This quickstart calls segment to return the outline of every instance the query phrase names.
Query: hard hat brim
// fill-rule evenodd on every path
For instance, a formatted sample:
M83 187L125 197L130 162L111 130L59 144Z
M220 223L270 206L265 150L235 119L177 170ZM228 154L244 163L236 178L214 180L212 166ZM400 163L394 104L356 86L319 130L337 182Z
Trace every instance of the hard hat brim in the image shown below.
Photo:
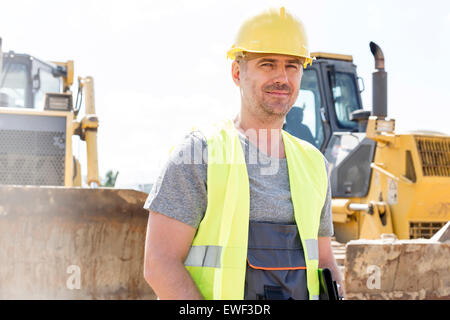
M227 58L232 59L230 60L235 60L239 52L240 53L248 52L253 53L276 54L284 55L302 58L305 59L304 66L305 69L308 65L312 65L312 61L315 60L314 58L309 56L298 54L299 55L293 54L292 53L292 52L287 53L289 52L276 51L272 52L253 50L246 49L237 47L232 47L227 53Z

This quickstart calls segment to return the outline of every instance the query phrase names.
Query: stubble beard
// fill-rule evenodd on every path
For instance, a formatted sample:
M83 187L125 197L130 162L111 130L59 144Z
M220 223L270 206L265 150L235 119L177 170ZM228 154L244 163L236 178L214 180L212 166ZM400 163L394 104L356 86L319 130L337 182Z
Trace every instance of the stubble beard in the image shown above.
M287 102L275 101L269 101L272 99L264 96L264 90L259 94L257 93L259 89L253 86L252 90L253 94L247 97L245 104L249 107L249 111L263 122L270 122L275 121L280 119L284 119L287 114L291 109L294 102L291 103L293 97L291 96ZM241 87L241 96L245 97L244 93Z
M260 112L265 118L276 119L284 118L290 110L294 102L292 100L293 97L291 95L286 102L283 102L282 99L278 99L271 97L266 96L265 92L273 88L278 89L282 89L291 91L289 88L275 85L270 86L266 86L262 91L260 95L255 94L254 98L255 104L255 108L256 108L262 111Z
M262 96L254 100L253 110L254 108L256 112L264 121L271 121L275 120L284 119L288 112L291 110L292 106L290 99L286 102L269 101Z
M262 101L258 104L258 108L262 110L264 114L268 117L275 117L279 118L281 117L285 117L290 110L292 106L288 103L286 103L282 105L273 106L273 103L272 105L263 101Z

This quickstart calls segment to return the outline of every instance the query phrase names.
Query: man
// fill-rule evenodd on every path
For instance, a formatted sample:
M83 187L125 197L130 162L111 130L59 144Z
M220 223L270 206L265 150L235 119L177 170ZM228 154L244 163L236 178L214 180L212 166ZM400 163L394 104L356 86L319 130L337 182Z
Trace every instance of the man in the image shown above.
M331 269L335 279L342 285L342 280L331 250L330 237L333 232L331 216L331 197L325 160L322 154L310 144L293 137L281 130L285 117L297 98L304 66L312 61L301 22L282 9L267 11L250 19L243 24L228 55L232 60L232 79L241 91L241 111L235 119L195 130L187 136L184 142L172 151L170 158L148 197L145 208L150 210L145 253L144 277L160 299L319 299L318 267Z

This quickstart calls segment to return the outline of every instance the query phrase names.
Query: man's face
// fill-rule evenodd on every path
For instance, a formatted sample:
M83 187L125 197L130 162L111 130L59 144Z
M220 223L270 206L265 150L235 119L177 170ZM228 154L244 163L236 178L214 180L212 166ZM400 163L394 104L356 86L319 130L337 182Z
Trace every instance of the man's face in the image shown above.
M240 87L242 100L244 108L248 108L251 113L256 113L265 117L276 118L284 117L289 111L297 98L300 86L301 79L303 72L303 60L292 56L273 54L250 54L250 56L238 62L233 62L232 73L234 82Z

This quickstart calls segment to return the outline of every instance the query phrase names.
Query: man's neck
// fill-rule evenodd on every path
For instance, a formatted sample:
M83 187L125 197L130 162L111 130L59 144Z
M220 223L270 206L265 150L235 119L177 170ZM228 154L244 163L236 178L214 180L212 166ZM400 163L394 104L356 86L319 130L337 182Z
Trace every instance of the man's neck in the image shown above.
M283 125L284 119L276 118L272 120L266 119L259 119L247 114L241 110L241 112L235 117L234 122L236 129L246 136L249 141L258 147L259 150L274 158L285 158L284 145L282 141L281 130Z

